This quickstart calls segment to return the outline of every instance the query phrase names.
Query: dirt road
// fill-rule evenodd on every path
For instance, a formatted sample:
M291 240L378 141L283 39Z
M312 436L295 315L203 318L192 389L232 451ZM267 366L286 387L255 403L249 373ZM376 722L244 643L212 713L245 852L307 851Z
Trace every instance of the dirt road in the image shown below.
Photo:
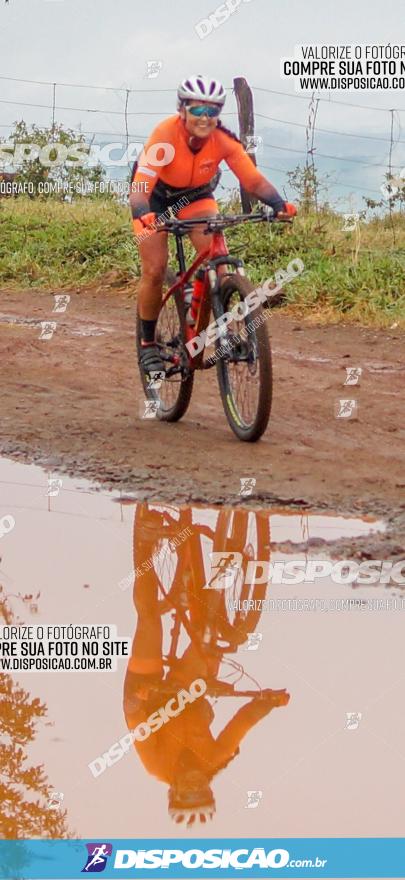
M0 292L0 358L3 365L0 402L1 422L0 453L14 459L34 462L121 488L144 498L240 503L240 477L255 477L256 487L249 503L287 503L390 516L403 521L405 506L404 442L405 438L405 366L404 333L398 330L380 331L352 326L314 326L273 312L268 324L272 339L274 359L274 402L270 426L263 439L255 445L241 443L233 436L221 408L215 370L198 375L190 408L183 421L173 425L142 419L143 397L137 373L134 342L135 295L127 288L105 287L72 292L66 313L52 314L54 300L51 292ZM358 402L358 419L335 418L335 401L352 398ZM348 366L362 366L363 372L360 386L344 386ZM40 321L54 320L58 323L51 340L40 339Z

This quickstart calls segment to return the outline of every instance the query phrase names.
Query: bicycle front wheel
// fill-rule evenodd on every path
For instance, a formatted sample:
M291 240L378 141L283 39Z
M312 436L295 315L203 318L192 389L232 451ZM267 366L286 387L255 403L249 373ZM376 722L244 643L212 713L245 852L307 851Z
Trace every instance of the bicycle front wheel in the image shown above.
M247 640L249 634L254 632L259 621L263 610L263 601L266 595L267 583L252 577L251 582L248 576L248 564L257 560L264 562L270 560L270 517L266 511L230 510L220 510L217 521L213 546L213 553L224 553L224 561L235 552L242 557L240 565L227 588L219 591L222 603L218 611L217 623L219 634L233 646L240 645Z
M243 441L254 442L260 438L266 429L270 417L272 396L272 370L270 342L266 325L266 317L260 305L242 317L243 308L227 325L226 329L216 341L217 373L221 397L227 419L236 436ZM230 312L241 303L254 288L248 280L240 275L235 274L224 278L220 290L220 312L224 314Z

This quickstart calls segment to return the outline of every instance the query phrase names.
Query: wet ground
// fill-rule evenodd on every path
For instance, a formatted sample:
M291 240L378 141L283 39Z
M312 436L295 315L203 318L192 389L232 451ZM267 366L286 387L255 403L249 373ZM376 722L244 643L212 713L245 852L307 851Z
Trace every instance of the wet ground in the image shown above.
M403 632L405 587L395 582L360 586L355 578L345 584L319 571L303 582L279 583L277 564L383 560L394 563L405 559L404 383L405 373L404 335L396 329L380 331L350 326L316 326L275 313L269 322L274 359L274 403L269 429L258 445L241 444L232 434L223 415L214 370L198 376L190 409L181 423L170 426L142 418L143 400L134 357L134 292L106 286L74 291L66 313L53 314L53 293L1 291L0 356L2 364L0 469L0 616L23 625L116 625L119 636L128 639L132 658L119 658L117 671L13 672L13 683L46 705L47 715L35 725L35 738L26 748L28 762L42 764L54 807L41 798L42 828L24 831L31 793L23 793L20 836L71 834L86 838L187 836L183 824L175 825L168 812L168 768L160 756L171 754L173 766L183 739L206 768L221 741L229 744L209 782L216 809L209 825L192 827L192 837L403 836L404 696ZM147 652L157 643L150 603L165 591L171 596L162 610L161 661L173 646L173 624L183 616L201 622L209 606L202 588L215 577L224 577L220 612L204 631L206 639L238 627L239 641L221 654L215 676L199 650L186 654L191 640L181 625L176 664L163 666L166 676L174 669L177 689L197 676L209 681L208 693L148 739L147 755L137 743L95 777L89 766L103 767L103 756L134 727L133 706L147 714L169 698L161 682L152 691L127 675L142 659L140 632ZM253 568L257 588L248 591L238 568L239 556L245 564L262 559L265 568ZM335 418L336 404L343 398L357 401L357 418ZM216 575L212 551L233 556L225 574ZM345 386L348 367L362 367L360 385ZM57 321L50 339L40 339L41 321ZM65 809L64 828L51 824ZM230 685L245 695L229 694Z
M2 375L0 452L16 461L33 462L128 492L140 499L152 498L190 502L261 505L276 504L385 517L391 544L383 543L391 555L404 546L404 522L405 359L403 331L396 329L378 331L354 326L318 326L274 312L269 322L274 358L274 404L269 428L262 440L253 446L239 442L232 434L222 411L214 370L198 375L189 411L181 422L171 425L141 417L144 409L134 352L135 296L129 288L95 287L72 292L66 312L53 314L53 293L1 291L0 324L0 358L7 366ZM357 418L336 418L335 407L340 399L351 399L357 402ZM251 476L256 483L249 498L240 499L240 479ZM362 367L361 384L346 386L347 367ZM50 339L40 339L41 322L52 320L57 325ZM379 541L377 551L385 552Z
M193 827L192 836L239 837L404 836L403 781L405 731L403 641L405 587L335 583L329 576L298 584L260 583L261 606L249 611L249 633L230 653L223 653L216 678L250 694L243 697L207 693L196 705L201 715L186 714L188 743L200 743L193 753L201 758L228 724L232 732L227 765L210 779L217 808L209 826ZM157 582L176 599L175 608L192 609L191 595L202 609L204 584L212 581L212 551L237 552L270 563L301 559L337 557L339 544L354 547L385 538L389 525L383 517L289 510L273 504L259 509L218 507L208 504L190 506L148 504L72 479L36 468L1 460L0 465L0 519L11 516L15 523L0 540L0 581L10 620L26 625L117 625L119 635L132 641L139 628L151 626L151 614L146 619L142 597L152 604ZM136 686L129 680L129 701L123 694L128 658L119 659L117 671L15 672L13 680L47 705L47 713L27 754L31 762L42 763L50 785L62 794L68 828L79 837L99 839L151 836L181 837L188 833L169 818L167 804L168 783L161 779L169 772L160 757L178 746L185 729L165 724L165 748L157 731L154 755L132 748L95 778L88 766L128 732L128 718L136 702ZM189 640L183 628L178 647L177 681L205 674L199 653L183 659ZM170 647L173 606L163 613L162 658ZM234 578L220 593L228 599L244 602L241 581ZM287 693L290 699L274 696L273 710L262 713L259 694ZM220 612L235 626L235 615L227 601ZM139 644L131 649L131 662L143 657ZM158 705L165 705L167 692L158 692ZM256 705L243 716L242 706Z

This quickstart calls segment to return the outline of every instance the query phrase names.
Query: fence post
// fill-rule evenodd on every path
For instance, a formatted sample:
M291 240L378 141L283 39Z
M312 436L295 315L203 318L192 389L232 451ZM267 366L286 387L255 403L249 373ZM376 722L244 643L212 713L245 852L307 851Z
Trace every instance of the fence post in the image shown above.
M256 166L255 148L251 145L254 134L254 120L253 97L250 87L244 77L236 77L233 81L238 113L239 127L239 137ZM252 213L252 202L248 193L240 185L240 191L243 213Z
M389 210L390 224L392 232L394 247L396 244L396 236L394 223L393 218L393 201L391 197L392 191L392 155L394 143L394 109L389 109L390 117L390 138L389 157L388 162L389 168L388 173L390 190L388 202L389 202Z
M56 82L51 85L53 86L52 93L52 139L54 142L55 138L55 132L56 110Z
M318 194L317 190L318 186L314 156L316 149L314 144L316 121L319 104L319 98L315 98L315 94L313 91L309 105L308 119L306 129L306 146L307 150L306 165L305 190L304 195L307 202L307 206L310 210L314 201L316 214L318 211Z
M128 115L128 107L130 95L130 89L126 89L125 107L124 112L125 127L126 143L126 148L128 164L129 171L131 171L131 165L129 161L128 155L129 143L129 138Z

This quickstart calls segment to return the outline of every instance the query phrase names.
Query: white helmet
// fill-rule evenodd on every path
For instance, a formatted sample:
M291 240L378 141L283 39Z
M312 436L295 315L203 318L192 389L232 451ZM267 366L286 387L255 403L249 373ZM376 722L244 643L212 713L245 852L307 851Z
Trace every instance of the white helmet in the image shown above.
M170 816L176 824L180 824L185 823L188 829L189 828L196 823L205 824L207 821L212 819L215 814L215 802L214 804L202 806L198 806L193 808L180 809L179 807L169 809L169 814Z
M204 102L211 102L223 106L226 99L226 93L224 87L218 80L209 78L202 75L193 75L182 81L178 88L177 95L180 107L181 102L189 100L200 100Z

